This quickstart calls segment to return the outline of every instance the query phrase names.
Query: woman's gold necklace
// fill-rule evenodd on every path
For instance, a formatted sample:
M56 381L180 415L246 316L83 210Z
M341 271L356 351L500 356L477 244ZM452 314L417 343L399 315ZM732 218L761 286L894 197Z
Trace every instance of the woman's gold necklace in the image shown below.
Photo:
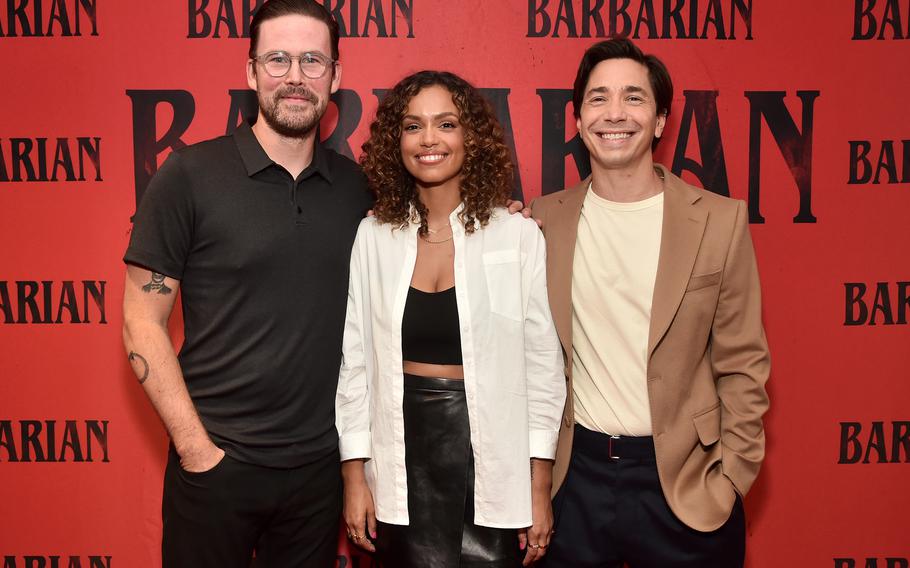
M429 244L441 244L449 241L453 239L455 233L452 233L448 238L440 240L435 241L424 235L420 235L422 239ZM435 234L444 229L430 229L428 226L427 230L429 234ZM451 225L447 225L446 227L451 230Z

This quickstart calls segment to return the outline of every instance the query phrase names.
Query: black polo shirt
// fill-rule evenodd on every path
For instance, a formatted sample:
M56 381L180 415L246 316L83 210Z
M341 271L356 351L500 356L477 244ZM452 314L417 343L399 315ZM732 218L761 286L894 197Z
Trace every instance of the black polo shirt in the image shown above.
M313 161L296 179L269 158L246 123L232 135L196 144L172 153L152 179L137 210L130 242L123 261L157 271L180 281L185 339L178 357L189 392L204 425L214 442L237 460L272 467L295 467L324 456L338 447L334 421L334 401L340 364L351 250L357 227L372 203L363 174L355 163L316 143Z

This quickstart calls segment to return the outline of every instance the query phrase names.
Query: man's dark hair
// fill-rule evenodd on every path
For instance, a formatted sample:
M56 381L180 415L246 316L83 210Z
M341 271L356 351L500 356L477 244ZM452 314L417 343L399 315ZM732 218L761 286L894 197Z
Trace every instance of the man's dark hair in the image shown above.
M673 93L673 87L671 78L665 65L654 55L646 55L631 41L625 38L613 38L595 44L588 48L581 59L574 84L573 97L573 110L575 118L579 118L584 93L591 73L598 63L611 59L629 59L639 63L647 68L651 88L654 93L658 116L662 114L669 117Z
M331 57L334 61L339 59L339 28L338 24L329 12L320 4L314 0L268 0L257 9L251 21L249 34L250 42L249 56L253 58L257 55L256 51L259 37L260 26L265 21L288 15L300 15L310 17L323 22L328 28L330 34L331 48Z

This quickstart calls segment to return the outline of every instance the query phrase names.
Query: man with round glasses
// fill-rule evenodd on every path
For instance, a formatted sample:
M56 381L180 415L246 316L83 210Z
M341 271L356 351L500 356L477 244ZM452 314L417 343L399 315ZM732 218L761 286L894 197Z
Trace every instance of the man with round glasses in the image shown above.
M248 86L257 91L260 109L259 116L266 122L258 128L254 124L253 129L257 136L268 135L264 130L270 130L284 137L299 139L301 134L308 134L310 144L315 140L315 128L325 111L330 94L336 91L340 82L341 66L334 58L317 51L307 51L295 56L278 49L269 49L261 43L257 46L251 43L250 60L247 69ZM330 91L318 93L314 87L329 86ZM252 51L258 48L258 54ZM272 86L277 86L274 90L270 90Z
M128 251L124 304L124 343L133 369L168 431L171 442L163 495L163 566L247 568L255 550L258 567L329 567L334 565L341 503L340 466L333 414L346 302L350 253L357 226L373 201L357 164L321 146L316 131L332 94L338 89L342 71L338 58L338 24L315 0L269 0L259 8L251 22L247 81L258 97L259 115L254 125L242 124L233 134L197 144L172 153L152 180L137 211ZM182 295L185 342L176 356L166 328L178 289Z

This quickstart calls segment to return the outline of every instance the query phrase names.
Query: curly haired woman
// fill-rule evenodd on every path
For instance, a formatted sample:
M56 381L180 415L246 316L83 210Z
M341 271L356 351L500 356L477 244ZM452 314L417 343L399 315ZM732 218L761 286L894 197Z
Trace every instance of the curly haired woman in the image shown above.
M361 162L376 197L375 216L362 221L352 253L348 307L336 408L345 490L344 518L349 537L359 546L375 552L386 567L510 567L534 561L545 553L552 525L550 476L565 393L562 357L547 302L544 241L535 223L502 208L511 190L513 165L500 128L488 104L471 85L449 72L423 71L401 80L380 103Z

